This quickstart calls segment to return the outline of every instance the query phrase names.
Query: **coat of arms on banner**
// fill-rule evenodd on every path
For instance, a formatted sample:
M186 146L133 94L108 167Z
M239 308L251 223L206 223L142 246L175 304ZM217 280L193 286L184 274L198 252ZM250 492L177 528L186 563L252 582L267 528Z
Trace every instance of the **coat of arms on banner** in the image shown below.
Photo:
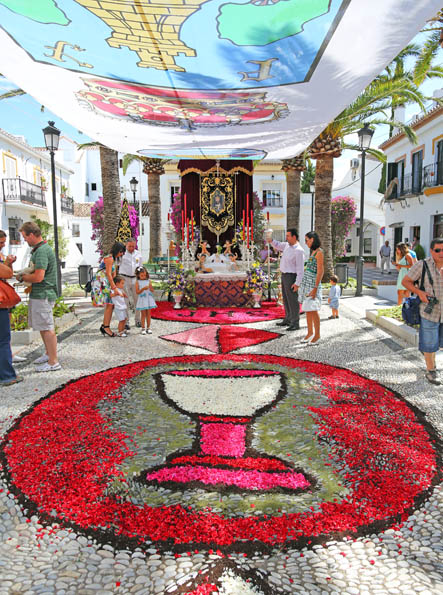
M278 119L288 115L287 105L283 103L267 101L266 92L204 91L174 90L131 84L119 81L83 78L87 90L77 91L77 98L81 105L101 115L161 126L174 126L189 130L200 128L213 128L231 125L261 123Z
M335 30L350 0L284 0L239 2L226 0L183 0L179 3L166 3L161 0L46 0L23 2L14 0L0 0L0 20L4 29L34 60L72 70L122 80L138 81L145 84L192 89L242 89L290 84L309 80L328 42Z

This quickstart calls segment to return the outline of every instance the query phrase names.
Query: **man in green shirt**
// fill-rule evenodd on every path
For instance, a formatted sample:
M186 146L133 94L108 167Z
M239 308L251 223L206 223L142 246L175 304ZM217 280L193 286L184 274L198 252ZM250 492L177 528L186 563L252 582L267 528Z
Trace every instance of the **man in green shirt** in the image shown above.
M29 299L28 312L28 322L30 327L40 332L45 348L45 353L34 362L37 366L35 371L42 372L54 371L62 369L57 357L57 339L54 328L53 308L57 295L57 272L55 255L52 249L42 238L40 228L33 222L25 222L20 229L22 235L24 239L32 249L30 262L34 265L34 272L22 275L22 281L33 283Z

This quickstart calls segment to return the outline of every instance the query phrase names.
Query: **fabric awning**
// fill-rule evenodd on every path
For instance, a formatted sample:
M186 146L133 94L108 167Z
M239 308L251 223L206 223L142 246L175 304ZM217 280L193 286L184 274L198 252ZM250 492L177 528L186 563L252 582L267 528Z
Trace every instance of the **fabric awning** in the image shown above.
M336 115L382 70L441 7L441 0L288 0L256 2L216 0L184 0L168 4L162 0L44 0L22 2L0 0L0 72L53 112L92 138L122 152L158 157L225 159L258 159L266 155L274 159L292 157L302 152Z

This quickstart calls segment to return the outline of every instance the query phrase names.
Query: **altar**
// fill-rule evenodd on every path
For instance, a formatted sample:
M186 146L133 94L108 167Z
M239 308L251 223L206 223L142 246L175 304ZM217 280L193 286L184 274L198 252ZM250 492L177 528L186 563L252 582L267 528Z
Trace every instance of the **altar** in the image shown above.
M246 277L246 272L228 272L224 273L200 273L195 276L195 294L197 306L224 307L243 307L250 304L250 295L243 293Z

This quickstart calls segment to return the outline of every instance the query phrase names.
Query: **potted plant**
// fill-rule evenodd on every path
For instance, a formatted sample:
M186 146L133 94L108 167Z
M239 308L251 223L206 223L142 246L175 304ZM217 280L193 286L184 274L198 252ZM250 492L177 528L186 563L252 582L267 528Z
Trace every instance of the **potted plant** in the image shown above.
M247 276L244 287L243 292L248 294L252 296L254 302L253 307L256 308L260 308L260 301L262 297L264 289L267 287L268 280L262 268L258 262L254 262L251 266L247 273Z
M40 179L40 183L42 191L45 192L47 189L47 181L45 177L43 176L41 176Z
M63 185L62 184L61 189L60 195L63 199L65 197L68 190L67 186Z

